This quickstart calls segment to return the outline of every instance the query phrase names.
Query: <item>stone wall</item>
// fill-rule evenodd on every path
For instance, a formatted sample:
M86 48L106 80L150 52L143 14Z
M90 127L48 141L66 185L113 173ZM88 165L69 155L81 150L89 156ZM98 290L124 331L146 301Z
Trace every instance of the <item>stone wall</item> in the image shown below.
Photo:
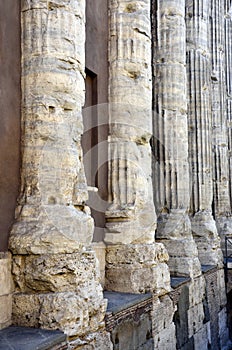
M214 349L216 350L229 349L227 320L226 311L226 300L224 290L223 270L215 268L211 268L202 275L193 280L187 279L176 285L172 282L172 291L165 295L158 297L154 295L147 299L132 306L125 305L125 308L111 313L108 312L106 316L106 328L111 333L111 337L113 344L115 350L140 350L144 349L149 350L184 350L188 349L203 350Z
M176 327L177 349L185 349L189 348L206 350L210 348L215 349L226 349L228 345L228 329L226 323L226 300L224 290L223 270L214 269L209 271L202 276L184 285L179 287L179 293L177 298L175 298L176 309L174 317L174 322Z

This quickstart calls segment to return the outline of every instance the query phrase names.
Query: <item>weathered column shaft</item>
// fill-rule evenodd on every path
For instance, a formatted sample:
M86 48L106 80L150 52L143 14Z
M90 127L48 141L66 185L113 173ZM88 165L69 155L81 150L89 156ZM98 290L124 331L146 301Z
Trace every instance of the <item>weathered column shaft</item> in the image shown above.
M151 170L151 151L149 142L152 131L152 93L151 70L151 37L150 0L139 1L109 0L110 18L109 59L110 66L109 77L109 110L110 114L109 137L109 199L111 203L106 213L106 235L105 240L108 245L106 257L106 289L139 292L149 290L158 291L165 290L169 284L169 275L167 266L165 262L168 256L162 245L155 245L154 240L156 225L156 215L152 195ZM150 255L150 260L144 259L146 255ZM130 262L133 255L133 266Z
M191 233L191 227L187 212L189 207L190 195L190 183L188 157L188 139L186 61L186 38L185 15L185 0L174 1L170 0L166 1L156 0L154 4L153 16L155 17L153 32L154 40L154 110L158 111L154 113L154 142L153 146L154 154L154 191L159 193L156 200L159 211L157 238L165 244L170 255L169 266L172 274L185 274L193 276L200 274L200 268L196 246Z
M225 93L226 99L226 117L228 142L229 174L229 186L230 206L230 210L228 210L228 204L224 213L224 220L222 219L220 224L220 219L218 219L219 225L219 229L222 240L222 245L224 248L224 235L228 234L232 235L231 205L232 205L231 199L232 193L232 5L230 0L226 0L225 3L225 63L226 71L225 69L226 77L226 95ZM228 191L226 191L226 195L228 195ZM224 184L227 186L227 183Z
M88 244L92 241L93 223L88 210L84 204L87 197L87 188L84 177L80 139L83 130L81 110L84 100L84 59L85 25L84 18L85 12L84 1L75 1L60 8L56 2L52 5L47 5L46 1L31 1L23 1L22 11L22 157L21 191L17 213L18 217L11 234L11 249L23 254L28 253L61 252L79 249L81 243ZM81 224L81 231L75 228Z
M192 181L191 207L190 212L192 216L192 229L193 235L198 247L199 258L202 264L211 264L213 265L221 263L222 254L220 248L220 240L218 236L216 225L212 215L213 186L212 175L212 155L211 146L212 142L211 138L212 122L211 99L210 95L211 91L210 75L211 71L210 58L209 29L209 17L210 1L196 0L186 0L187 47L188 92L189 103L188 107L189 143L189 156L191 168L190 172Z
M224 0L211 0L211 16L212 20L211 27L211 41L212 45L211 49L212 59L212 117L213 153L214 185L214 208L215 216L219 233L223 239L223 232L228 231L232 233L231 214L231 202L229 188L229 173L228 150L228 136L226 111L225 64L225 24L226 4Z
M109 134L110 152L109 181L110 185L109 189L111 205L107 212L107 225L106 242L113 243L145 242L150 243L154 241L154 233L156 226L156 216L151 193L151 161L149 140L151 136L151 93L152 89L151 82L151 49L150 26L150 4L148 0L132 2L124 1L110 1L110 42L109 50L110 72L109 91L110 113L110 127ZM146 212L146 221L141 219Z
M11 232L10 247L13 253L13 275L16 287L13 304L13 324L52 329L60 329L70 336L83 337L87 334L93 334L104 327L104 316L106 305L102 292L95 254L88 247L92 239L93 223L85 203L87 196L87 188L84 175L80 140L83 128L81 111L84 102L85 32L85 0L62 1L28 0L22 2L22 179L22 183L16 222Z

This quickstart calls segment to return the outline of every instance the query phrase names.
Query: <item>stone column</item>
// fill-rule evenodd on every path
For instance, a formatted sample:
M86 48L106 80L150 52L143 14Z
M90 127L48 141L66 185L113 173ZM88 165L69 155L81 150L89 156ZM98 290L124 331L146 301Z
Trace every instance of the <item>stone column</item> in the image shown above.
M186 65L186 38L185 15L185 0L168 1L156 0L154 4L153 13L154 18L153 31L153 37L154 45L153 49L154 79L154 138L153 142L154 164L154 185L155 199L159 212L157 234L157 239L165 244L170 257L169 266L172 275L187 275L193 277L201 273L196 244L193 239L188 213L190 198L190 183L188 154L187 96Z
M151 46L150 0L139 1L109 0L110 15L109 56L110 69L109 74L109 165L109 199L110 205L106 213L106 230L105 241L108 245L106 255L106 289L130 292L145 292L149 290L160 292L169 288L169 275L166 263L168 256L163 246L154 244L156 224L156 215L152 195L151 172L151 151L149 142L152 131L151 125L152 119Z
M230 202L230 206L232 205L231 201L232 189L232 6L230 0L226 0L225 3L225 56L226 78L226 115L227 123L228 139L229 161L229 186ZM220 232L222 241L222 245L224 249L224 235L227 234L232 235L232 220L230 219L231 215L231 211L228 211L226 216L224 220L222 220L222 225L220 225Z
M212 143L213 147L214 191L214 207L215 217L219 233L222 239L222 245L224 242L224 235L232 232L231 209L231 201L229 187L229 167L228 140L227 117L226 113L225 62L230 63L225 61L225 22L229 23L225 19L226 12L225 9L225 0L211 0L211 16L212 20L211 25L211 41L212 45L211 49L212 61L212 74L211 78L212 82L212 122L213 138ZM226 37L228 41L229 32L227 32ZM227 48L228 51L231 44Z
M100 284L95 255L89 246L92 240L93 224L89 209L85 204L87 197L87 188L84 175L82 153L80 140L83 128L81 111L84 102L85 32L85 0L62 1L24 0L21 7L22 21L22 164L21 191L18 203L16 222L13 227L10 239L10 248L13 254L13 274L15 285L15 291L13 303L13 323L18 325L62 330L69 336L84 338L86 334L90 334L89 339L105 325L103 321L106 305Z
M186 0L187 45L188 96L189 100L188 107L189 147L189 157L190 161L192 185L191 206L190 212L192 216L192 230L194 238L197 244L199 256L201 263L207 265L217 265L222 263L222 255L220 247L220 241L217 230L216 223L212 215L213 186L212 175L212 155L211 138L212 122L211 99L210 95L211 89L210 74L211 70L209 36L209 18L210 0Z

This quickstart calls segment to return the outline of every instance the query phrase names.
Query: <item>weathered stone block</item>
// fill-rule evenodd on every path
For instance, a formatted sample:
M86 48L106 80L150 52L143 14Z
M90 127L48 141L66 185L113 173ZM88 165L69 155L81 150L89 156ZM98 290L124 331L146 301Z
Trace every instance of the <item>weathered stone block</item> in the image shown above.
M92 239L93 227L93 220L88 213L88 210L80 211L73 206L59 205L55 205L33 206L25 205L22 210L20 219L15 224L11 232L9 243L11 251L15 254L43 254L52 253L56 254L63 253L70 253L82 250L84 244L90 244Z
M203 304L201 303L192 307L187 310L188 328L188 332L189 338L190 338L201 329L202 329L203 325L204 317L204 313Z
M220 306L223 307L227 304L226 290L225 287L225 274L224 269L219 269L217 272L218 291L219 294Z
M227 312L226 308L224 308L219 312L218 317L219 336L220 340L220 347L221 349L225 349L228 348L229 345L231 345L229 339L229 332L227 322L228 324L227 316Z
M154 335L154 349L157 350L176 350L176 341L175 326L176 325L172 324L167 328L163 329L162 331L157 334Z
M131 350L132 349L142 349L153 350L152 332L152 328L151 321L149 313L138 313L136 317L131 317L129 313L127 317L116 325L112 331L112 340L115 349Z
M169 328L170 326L173 322L173 318L175 310L175 307L172 300L168 296L164 296L153 300L152 321L152 327L154 335L156 335L166 328Z
M103 326L103 321L107 302L103 299L102 288L100 284L100 274L97 268L97 262L95 254L93 251L82 250L82 252L67 254L53 254L17 256L13 256L13 274L16 285L16 289L17 293L14 294L13 311L13 320L14 324L32 327L39 327L51 329L62 329L67 335L83 335L89 332L94 332Z
M170 291L171 290L170 283L170 275L168 265L165 263L160 263L153 268L154 284L153 290L156 295L163 295Z
M11 325L12 307L12 296L11 294L9 295L0 296L0 329L7 327Z
M193 339L194 337L194 348L197 349L204 350L208 350L209 348L209 342L207 329L207 325L205 324L206 325L202 325L202 327L198 332L194 334Z
M12 293L13 289L13 283L11 273L11 255L8 253L0 253L0 296L5 295Z
M110 290L124 292L141 293L145 293L151 291L159 295L166 294L170 289L170 280L168 268L165 263L161 263L153 266L144 266L136 267L124 265L111 267L106 269L106 281L105 286L107 290Z
M168 257L167 253L164 247L159 244L156 250L156 244L140 244L135 245L126 245L108 246L106 249L106 277L105 286L107 290L118 291L122 292L143 293L150 291L163 294L170 290L170 283L169 272L165 261Z
M176 275L183 276L188 276L192 278L195 277L199 276L201 273L200 265L198 257L190 259L186 257L170 257L169 260L168 265L170 270L170 274L174 276Z
M10 325L11 324L12 304L13 281L12 279L11 272L11 254L9 253L0 253L0 329L4 328Z
M189 285L189 306L192 307L201 303L202 303L203 300L205 296L205 291L206 285L205 281L204 276L200 276L199 278L193 279Z
M62 293L32 294L15 294L13 300L13 324L18 325L32 327L38 327L50 329L62 329L68 336L82 336L90 332L95 332L99 329L104 327L104 315L106 307L106 300L99 300L98 305L92 306L88 299L71 292L64 292Z
M104 243L105 242L97 242L99 243L93 242L92 245L92 247L95 252L98 263L97 266L97 270L100 270L100 279L101 285L104 289L105 279L105 267L106 261L105 257L106 253L106 247Z
M170 240L172 239L165 241L165 247L167 250L169 255L172 256L189 257L197 256L197 250L196 246L191 244L192 243L190 239L176 239Z
M85 337L69 340L69 349L72 350L98 350L96 349L103 350L113 350L113 344L111 343L110 334L106 332L102 331L101 332L95 333L90 334Z
M159 244L156 251L156 244L137 244L133 245L131 244L129 245L114 245L106 247L106 261L107 265L114 265L129 264L134 266L152 266L157 264L157 255L163 260L167 260L168 256L167 251L163 247L163 255ZM157 250L157 254L156 253Z
M16 285L16 290L19 292L32 291L41 292L54 292L75 291L81 294L87 293L89 296L97 294L98 298L102 291L101 287L99 283L100 277L99 271L96 267L97 262L95 254L93 251L81 251L83 252L68 254L47 254L41 255L13 256L13 274Z

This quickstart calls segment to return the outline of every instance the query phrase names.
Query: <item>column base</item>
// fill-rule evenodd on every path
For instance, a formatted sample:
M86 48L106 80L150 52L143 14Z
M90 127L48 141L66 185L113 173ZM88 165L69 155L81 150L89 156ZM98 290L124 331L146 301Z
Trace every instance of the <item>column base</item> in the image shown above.
M59 205L53 204L55 205L24 205L16 222L13 226L10 234L9 245L9 249L15 254L23 254L72 253L76 251L80 251L83 247L91 244L93 235L93 220L90 215L90 209L85 207L81 210L73 206Z
M227 236L231 237L231 242L232 240L232 218L224 216L222 217L217 218L216 223L219 235L221 239L221 248L223 252L224 256L225 254L225 237ZM228 253L229 255L232 254L232 244L229 244L227 248L228 248Z
M12 316L13 324L16 325L49 329L59 329L65 332L69 336L83 336L89 333L95 332L104 327L104 319L107 301L103 297L102 289L100 285L100 275L96 268L96 259L94 251L83 251L77 253L67 254L19 255L13 256L13 276L16 286L16 290L13 296L13 311Z
M159 242L163 243L169 254L169 258L168 265L170 272L171 276L184 276L193 278L201 275L201 267L200 262L198 257L195 243L193 239L171 239L169 240L159 240Z
M107 246L106 251L106 275L105 286L106 290L129 293L141 293L152 292L159 295L165 294L170 291L170 277L167 264L168 254L163 245L158 243L154 243L152 244L139 244L117 245Z
M191 229L191 225L190 220L185 210L177 209L170 211L170 213L161 214L158 219L158 226L156 240L163 243L168 252L169 256L169 260L168 265L172 276L188 276L192 278L201 275L201 269L200 262L198 258L198 254L197 247L192 235Z
M221 249L220 244L221 244L216 225L216 222L210 212L200 211L194 215L191 221L192 227L192 231L194 239L197 245L199 258L202 265L215 265L219 267L223 267L223 258Z

